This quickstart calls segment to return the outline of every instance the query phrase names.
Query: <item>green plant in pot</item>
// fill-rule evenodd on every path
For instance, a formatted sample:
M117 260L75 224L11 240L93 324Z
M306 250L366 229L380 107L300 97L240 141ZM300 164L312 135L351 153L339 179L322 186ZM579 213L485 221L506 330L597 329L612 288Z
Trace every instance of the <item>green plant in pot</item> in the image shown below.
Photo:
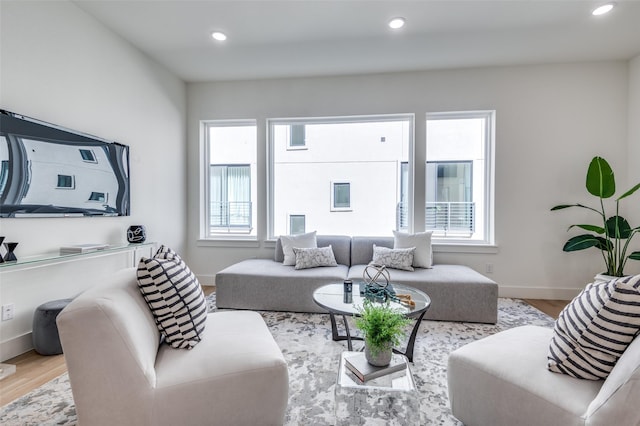
M406 334L405 327L412 321L399 310L390 307L388 303L379 303L365 300L362 307L359 312L359 316L355 320L355 325L363 334L365 345L365 357L370 364L377 366L385 366L389 364L391 360L393 347L399 344Z
M600 223L596 225L586 224L571 225L567 230L576 227L592 233L579 235L569 239L563 247L563 251L571 252L594 247L602 251L602 255L607 269L602 273L614 277L620 277L624 275L624 267L628 259L640 260L640 251L634 251L627 255L632 238L640 231L640 227L633 228L625 218L619 215L619 207L620 201L636 192L640 187L640 182L615 199L615 211L613 215L608 217L604 200L614 197L616 187L614 173L610 166L604 158L594 157L590 163L586 178L586 188L589 193L599 199L599 207L595 208L580 204L565 204L552 207L552 211L573 207L577 207L594 211L599 217Z

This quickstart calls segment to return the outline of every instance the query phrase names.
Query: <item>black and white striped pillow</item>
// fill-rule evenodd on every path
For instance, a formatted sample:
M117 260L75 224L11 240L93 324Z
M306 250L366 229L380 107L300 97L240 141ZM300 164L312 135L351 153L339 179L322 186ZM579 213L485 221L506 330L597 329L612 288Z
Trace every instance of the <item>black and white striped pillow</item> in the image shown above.
M137 271L138 285L143 296L150 308L156 323L166 342L175 348L184 348L191 349L201 340L207 317L207 306L203 291L196 277L181 258L172 250L162 246L153 259L142 258L139 263Z
M620 278L609 281L589 284L561 313L555 324L548 355L548 369L554 372L566 374L577 378L594 380L605 379L609 374L622 354L640 330L640 275Z

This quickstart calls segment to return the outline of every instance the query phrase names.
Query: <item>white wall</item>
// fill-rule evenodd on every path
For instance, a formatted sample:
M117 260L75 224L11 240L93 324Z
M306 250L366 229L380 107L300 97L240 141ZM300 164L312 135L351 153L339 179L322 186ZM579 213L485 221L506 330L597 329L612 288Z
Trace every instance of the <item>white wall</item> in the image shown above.
M258 176L265 176L266 134L262 129L266 118L329 116L395 113L414 113L416 117L416 158L424 158L424 117L427 112L496 109L496 242L499 253L462 253L436 248L435 262L466 264L483 273L487 263L493 264L494 274L488 275L501 285L501 295L536 297L570 297L604 267L599 252L564 253L561 246L573 234L565 232L569 224L592 220L582 211L549 212L553 205L569 202L592 202L584 187L587 165L594 155L603 155L622 176L628 167L627 115L628 64L624 61L416 72L369 75L188 84L188 205L198 206L198 172L199 120L256 118L258 122ZM251 257L269 257L273 252L264 241L266 234L266 179L261 179L258 187L259 243L251 247L242 246L219 247L198 243L198 212L195 208L188 211L188 250L190 265L197 274L210 280L217 271L234 262ZM416 164L416 205L424 205L424 165ZM415 210L415 224L424 219ZM391 231L384 229L379 233L386 236Z
M629 95L628 118L628 184L621 190L627 190L640 182L640 55L629 62ZM631 226L636 227L640 226L640 189L636 193L623 201L627 209L625 215ZM632 274L640 273L640 261L629 260L625 272ZM640 234L638 234L633 241L634 252L640 250Z
M169 245L181 252L185 247L186 199L186 152L185 148L186 92L185 84L104 27L72 3L65 1L4 1L0 2L0 107L12 111L129 145L131 149L131 216L118 218L0 219L0 234L20 243L15 253L20 258L58 249L62 245L77 243L126 243L125 231L130 224L144 224L147 228L148 239ZM0 271L0 303L15 303L16 319L0 324L0 341L3 346L18 338L27 342L34 307L47 300L70 297L92 284L93 280L123 266L123 256L112 256L98 261L66 263L49 269L49 273L34 274Z

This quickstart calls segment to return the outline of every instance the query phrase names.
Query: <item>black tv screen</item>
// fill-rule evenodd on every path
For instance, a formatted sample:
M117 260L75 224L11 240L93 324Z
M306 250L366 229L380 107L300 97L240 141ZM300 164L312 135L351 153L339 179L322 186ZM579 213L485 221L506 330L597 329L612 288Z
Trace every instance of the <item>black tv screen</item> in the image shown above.
M68 217L91 216L128 216L130 212L129 147L4 110L0 110L0 217Z

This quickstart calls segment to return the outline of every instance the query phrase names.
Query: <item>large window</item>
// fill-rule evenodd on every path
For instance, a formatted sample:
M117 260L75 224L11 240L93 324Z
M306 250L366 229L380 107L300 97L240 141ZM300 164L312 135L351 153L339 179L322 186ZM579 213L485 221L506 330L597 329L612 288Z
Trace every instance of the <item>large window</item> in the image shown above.
M204 167L204 189L203 228L201 233L204 238L210 238L236 236L256 236L256 127L255 121L212 121L203 123L205 136L204 141L205 162Z
M304 212L306 231L316 230L319 234L378 235L385 234L396 228L401 181L401 163L411 163L413 124L413 115L384 115L331 118L269 120L269 203L270 223L269 236L273 237L300 229L300 225L291 224L291 217ZM299 147L304 140L304 150L292 149L294 139Z
M494 113L490 111L474 112L444 113L427 114L426 127L426 183L425 229L434 231L434 237L472 242L492 243L493 184L492 180L493 122Z

